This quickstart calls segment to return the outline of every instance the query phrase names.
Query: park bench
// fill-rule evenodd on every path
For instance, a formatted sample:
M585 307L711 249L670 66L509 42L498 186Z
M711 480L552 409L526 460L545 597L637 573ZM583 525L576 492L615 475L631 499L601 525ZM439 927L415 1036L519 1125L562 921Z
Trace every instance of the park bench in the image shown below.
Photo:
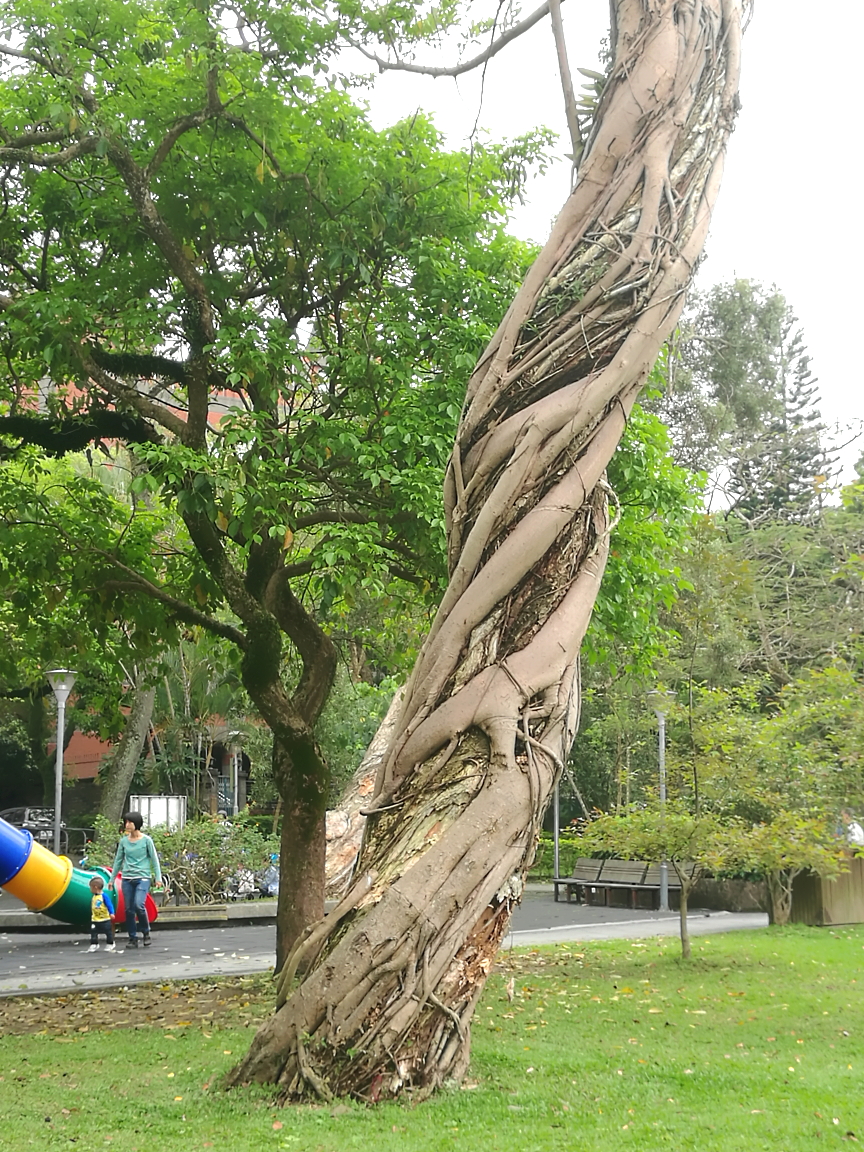
M586 886L595 885L599 877L604 861L600 859L579 858L576 862L571 876L562 878L558 877L553 878L554 894L555 902L559 901L559 889L564 888L566 892L567 902L571 903L571 897L574 891L579 902L587 902L585 898Z
M574 892L580 902L593 905L598 894L602 892L602 903L608 906L610 891L620 890L629 894L631 908L636 908L638 891L646 891L652 894L652 908L659 905L661 865L643 862L612 859L606 860L579 858L570 877L554 877L553 881L555 902L559 900L559 889L564 888L569 903ZM674 866L670 863L668 867L668 888L669 892L680 890L681 882ZM680 866L692 878L696 866L690 863Z

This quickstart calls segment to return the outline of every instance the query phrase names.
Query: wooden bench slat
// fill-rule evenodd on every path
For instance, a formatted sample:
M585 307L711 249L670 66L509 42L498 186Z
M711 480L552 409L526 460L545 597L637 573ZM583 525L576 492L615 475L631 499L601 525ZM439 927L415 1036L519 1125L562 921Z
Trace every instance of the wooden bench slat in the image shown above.
M654 864L649 866L646 872L644 886L660 887L660 864ZM681 883L674 864L668 863L668 888L680 889ZM679 865L679 869L691 878L697 865L691 863Z
M576 861L573 870L572 877L573 879L587 882L596 881L605 862L601 859L581 858Z
M618 883L640 885L644 879L647 866L645 863L636 861L626 861L613 859L604 861L602 870L599 879L601 885L609 881Z

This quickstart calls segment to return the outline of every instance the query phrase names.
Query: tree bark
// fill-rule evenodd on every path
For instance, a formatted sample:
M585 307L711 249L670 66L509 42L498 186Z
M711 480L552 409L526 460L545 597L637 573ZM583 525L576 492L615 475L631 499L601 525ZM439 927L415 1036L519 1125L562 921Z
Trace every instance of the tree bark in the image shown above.
M325 880L325 894L337 898L344 895L350 881L360 849L366 820L363 811L372 798L378 773L397 725L404 693L401 687L395 694L386 714L343 796L340 798L339 807L327 812Z
M682 950L682 959L687 960L691 959L691 945L688 921L689 899L690 891L693 885L679 873L681 881L679 912L680 935Z
M121 739L114 753L102 789L99 812L115 827L119 824L128 791L143 749L152 716L156 690L155 686L145 687L140 684L134 688L132 703Z
M303 766L294 749L274 732L273 762L274 775L278 781L283 805L282 828L280 842L280 878L277 908L277 966L281 965L307 926L320 921L324 914L325 820L328 779L316 764L311 771Z
M575 733L579 707L578 658L606 557L610 524L605 470L640 388L679 316L686 288L704 243L736 106L742 0L618 0L612 5L613 61L579 177L546 245L472 375L445 484L450 583L408 685L397 730L380 769L356 875L342 903L300 941L280 973L276 1013L261 1027L247 1056L228 1076L227 1083L275 1082L287 1100L348 1094L370 1102L409 1091L416 1100L464 1073L469 1059L471 1018L533 857L542 815ZM295 988L293 978L301 965L307 973Z
M769 897L769 923L773 925L782 926L788 923L791 913L794 878L800 873L801 869L770 871L766 878Z

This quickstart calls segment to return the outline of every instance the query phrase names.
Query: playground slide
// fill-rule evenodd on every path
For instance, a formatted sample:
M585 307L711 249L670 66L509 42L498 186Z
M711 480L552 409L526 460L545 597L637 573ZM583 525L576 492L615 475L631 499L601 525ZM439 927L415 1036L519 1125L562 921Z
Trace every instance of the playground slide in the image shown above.
M42 913L54 919L76 925L90 924L91 893L89 882L95 875L107 882L111 872L100 868L86 870L75 867L67 857L56 855L35 841L29 831L19 829L0 818L0 888L24 903L33 911ZM117 888L116 921L121 924L125 916L121 890ZM158 915L157 906L148 893L146 909L149 920L154 921Z

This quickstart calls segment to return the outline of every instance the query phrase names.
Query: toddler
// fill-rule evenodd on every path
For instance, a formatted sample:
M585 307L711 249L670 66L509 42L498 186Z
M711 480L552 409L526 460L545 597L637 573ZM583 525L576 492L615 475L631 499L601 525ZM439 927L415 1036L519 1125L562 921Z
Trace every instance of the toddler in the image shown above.
M116 951L112 922L111 918L115 911L113 904L107 892L103 891L104 883L100 877L94 877L89 881L89 886L92 893L91 906L91 924L89 952L99 951L98 935L100 931L104 931L106 935L106 951L111 952Z

